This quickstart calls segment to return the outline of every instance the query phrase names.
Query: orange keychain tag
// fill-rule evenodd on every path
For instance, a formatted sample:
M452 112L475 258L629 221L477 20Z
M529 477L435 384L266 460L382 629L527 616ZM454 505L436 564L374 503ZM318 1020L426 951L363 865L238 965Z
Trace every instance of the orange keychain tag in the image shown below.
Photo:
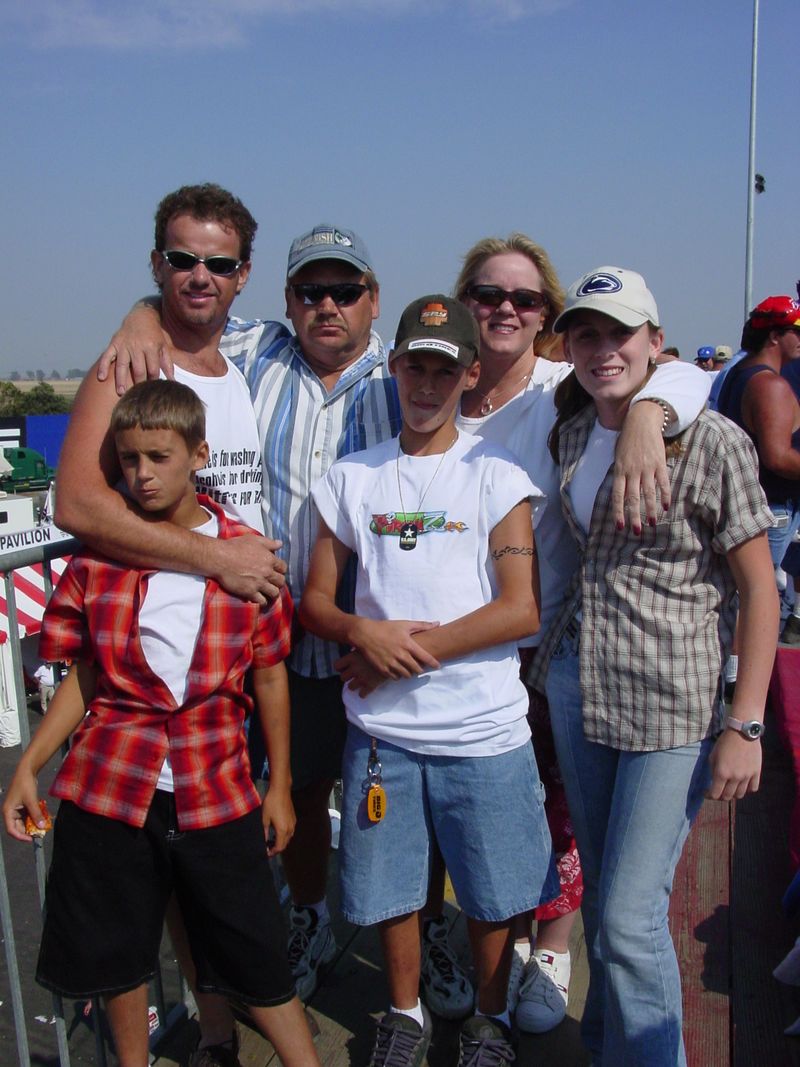
M386 810L386 795L384 790L381 785L373 783L369 788L367 796L367 811L369 820L374 823L381 821L384 818Z

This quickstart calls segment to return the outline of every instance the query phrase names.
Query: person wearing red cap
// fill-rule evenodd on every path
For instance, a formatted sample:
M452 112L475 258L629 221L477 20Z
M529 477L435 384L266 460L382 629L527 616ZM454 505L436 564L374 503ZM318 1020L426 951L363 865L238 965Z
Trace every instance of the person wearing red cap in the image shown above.
M800 405L794 391L781 372L791 361L800 357L800 303L787 295L768 297L753 310L744 325L741 346L746 354L727 374L717 398L717 409L744 429L752 439L758 451L760 470L759 474L775 523L768 535L772 558L777 576L787 550L800 526ZM782 589L781 614L784 623L792 608L792 596Z

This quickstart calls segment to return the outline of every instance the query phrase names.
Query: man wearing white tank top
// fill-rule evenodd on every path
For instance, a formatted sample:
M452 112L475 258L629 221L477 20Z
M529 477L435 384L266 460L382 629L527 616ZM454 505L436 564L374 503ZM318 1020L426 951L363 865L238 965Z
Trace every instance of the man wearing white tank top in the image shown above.
M261 459L256 420L247 385L239 371L218 349L232 303L247 283L256 222L241 201L217 185L184 186L164 198L157 208L151 268L160 292L161 326L172 342L175 378L193 389L205 403L209 464L197 473L197 487L246 524L263 533L261 510ZM230 593L261 602L275 595L283 582L282 565L272 553L279 543L255 537L236 538L236 544L165 522L145 522L134 505L115 490L121 475L109 426L111 412L118 398L113 377L100 381L93 369L84 379L75 401L60 460L55 521L97 551L130 565L194 576L199 591L206 576L214 579ZM199 1067L238 1061L231 1037L233 1020L224 998L195 992L200 1012L201 1043L191 1062ZM182 967L191 977L192 965L187 946L181 946L181 927L169 922Z

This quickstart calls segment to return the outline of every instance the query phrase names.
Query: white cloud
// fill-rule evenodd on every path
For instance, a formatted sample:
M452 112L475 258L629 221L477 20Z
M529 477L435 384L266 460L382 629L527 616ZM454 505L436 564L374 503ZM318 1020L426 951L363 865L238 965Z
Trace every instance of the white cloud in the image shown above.
M543 15L571 5L576 0L223 0L196 0L190 5L183 0L115 0L0 0L0 31L6 40L46 49L79 48L118 50L156 49L167 46L187 49L230 48L243 44L257 24L273 16L288 18L320 12L346 18L351 14L369 14L375 17L402 17L431 9L467 13L469 17L496 22L514 21L537 15Z

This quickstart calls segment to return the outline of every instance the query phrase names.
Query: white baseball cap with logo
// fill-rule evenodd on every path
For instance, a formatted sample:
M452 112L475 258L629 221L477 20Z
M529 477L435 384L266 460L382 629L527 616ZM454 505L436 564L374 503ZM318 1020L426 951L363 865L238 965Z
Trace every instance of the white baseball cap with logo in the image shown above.
M564 310L554 322L553 328L556 333L562 333L566 330L568 317L577 310L588 309L603 313L632 328L638 328L647 321L656 327L660 326L657 305L642 276L634 271L612 266L603 266L589 272L572 284L567 292Z

